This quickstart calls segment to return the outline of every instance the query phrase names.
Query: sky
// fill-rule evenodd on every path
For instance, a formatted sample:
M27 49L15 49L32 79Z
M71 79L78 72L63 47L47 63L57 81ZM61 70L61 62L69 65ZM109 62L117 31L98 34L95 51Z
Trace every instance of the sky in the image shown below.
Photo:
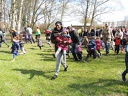
M114 22L119 21L125 20L123 19L125 18L123 17L128 16L128 0L120 0L121 4L122 2L122 7L120 8L121 10L120 11L116 11L112 13L104 15L103 18L105 19L102 21L116 21Z
M124 20L124 17L127 16L128 16L128 0L118 0L121 2L118 7L120 7L116 9L121 9L119 11L115 11L111 13L105 14L100 17L101 18L101 22L113 22L114 21L115 22ZM70 18L65 18L65 20L63 20L67 22L64 22L64 25L65 26L75 25L79 25L82 23L78 22L78 19L81 17L76 17L78 18L68 19ZM112 2L109 3L112 5ZM120 6L121 3L122 6Z

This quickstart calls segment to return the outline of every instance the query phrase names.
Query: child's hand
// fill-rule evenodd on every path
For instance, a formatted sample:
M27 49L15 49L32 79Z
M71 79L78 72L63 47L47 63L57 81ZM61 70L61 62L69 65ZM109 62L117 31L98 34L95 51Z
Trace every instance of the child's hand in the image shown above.
M64 41L64 43L67 43L67 41Z
M60 42L62 42L62 39L59 39Z

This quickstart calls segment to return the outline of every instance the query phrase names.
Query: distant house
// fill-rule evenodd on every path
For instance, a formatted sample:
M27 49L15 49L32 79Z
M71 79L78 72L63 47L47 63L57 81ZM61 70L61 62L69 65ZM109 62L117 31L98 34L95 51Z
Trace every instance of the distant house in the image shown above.
M70 25L74 28L76 29L80 29L85 26L84 25L84 24L80 24L76 25ZM87 27L91 26L90 25L90 23L87 23Z

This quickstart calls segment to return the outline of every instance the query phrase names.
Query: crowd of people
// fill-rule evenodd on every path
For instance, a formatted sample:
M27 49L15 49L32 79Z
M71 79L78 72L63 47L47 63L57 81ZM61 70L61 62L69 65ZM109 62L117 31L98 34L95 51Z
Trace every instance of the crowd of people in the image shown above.
M90 29L90 30L82 28L81 30L77 30L71 27L72 26L67 27L63 27L62 23L59 21L58 20L55 24L55 28L51 29L51 28L46 29L45 33L46 38L46 42L51 48L53 43L54 44L55 50L55 54L53 54L53 57L56 58L56 64L55 73L52 79L56 79L58 76L59 71L60 69L60 65L62 64L64 68L64 71L67 71L68 67L67 63L66 62L66 56L67 54L70 58L70 54L71 52L74 60L75 61L89 62L88 61L88 60L93 54L93 59L100 58L102 55L101 49L105 50L105 54L108 55L109 53L110 47L113 51L114 49L115 54L119 54L120 50L122 53L126 52L125 59L126 69L122 74L122 80L126 82L126 78L125 77L128 72L128 29L124 27L114 28L109 27L106 23L105 26L99 29L96 29L93 25ZM37 46L39 47L40 51L44 45L41 38L41 32L38 26L35 33L35 40L33 37L33 31L31 27L29 26L28 26L24 28L24 30L23 35L18 34L15 29L11 29L10 32L12 40L12 46L10 47L7 43L6 41L4 32L0 29L0 47L2 46L2 42L6 44L7 46L11 48L12 57L12 61L15 61L15 57L21 54L26 54L26 51L24 47L25 42L26 44L30 42L32 44L37 42ZM83 45L87 52L87 56L85 58L82 51ZM19 51L19 50L21 50L20 54Z

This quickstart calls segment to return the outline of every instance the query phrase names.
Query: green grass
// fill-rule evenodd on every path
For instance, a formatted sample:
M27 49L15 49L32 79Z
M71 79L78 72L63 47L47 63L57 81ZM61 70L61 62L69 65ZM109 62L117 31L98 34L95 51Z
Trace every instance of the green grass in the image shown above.
M14 62L10 62L12 58L12 54L10 54L10 49L8 48L3 44L2 48L0 48L0 96L127 96L128 94L128 82L122 82L121 78L121 74L124 70L125 69L124 58L124 54L117 55L116 56L112 50L111 49L111 53L107 56L103 55L100 59L92 60L92 58L89 58L89 62L86 63L82 62L74 62L72 56L66 60L69 67L67 72L65 72L64 73L62 65L61 68L58 78L54 80L51 80L51 78L54 74L55 67L56 63L56 60L51 56L54 52L54 47L49 47L46 43L42 50L39 50L39 49L36 44L26 44L25 47L27 51L27 54L16 57L16 61ZM85 48L83 54L85 59L86 53ZM104 54L104 51L101 52Z

